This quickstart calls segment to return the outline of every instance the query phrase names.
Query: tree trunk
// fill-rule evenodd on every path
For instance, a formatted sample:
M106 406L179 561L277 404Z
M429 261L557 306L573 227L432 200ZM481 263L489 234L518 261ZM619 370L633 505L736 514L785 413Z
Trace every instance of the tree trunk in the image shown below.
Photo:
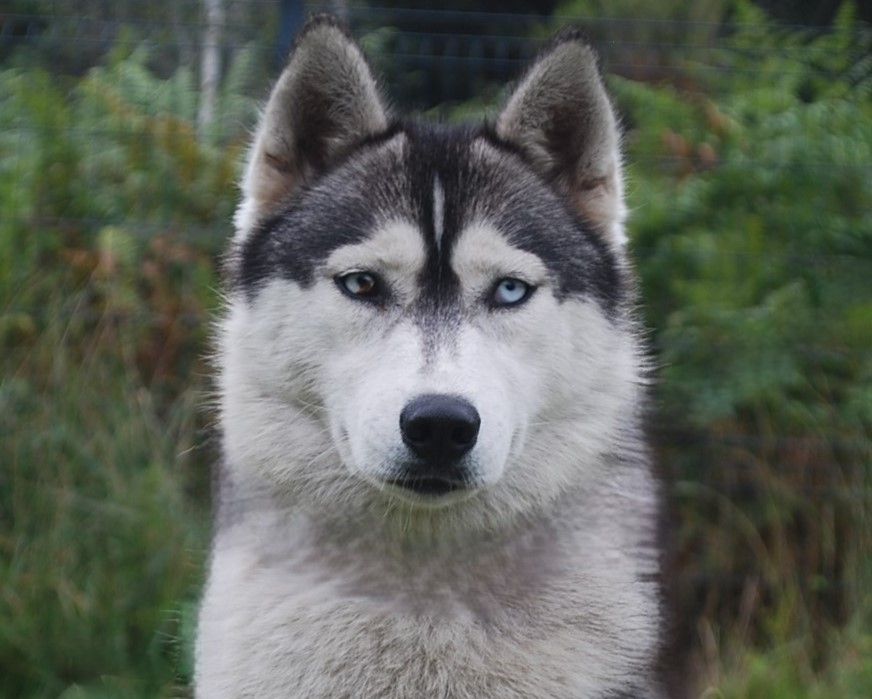
M218 88L220 83L221 59L221 36L224 20L223 0L203 0L205 9L206 19L201 52L200 99L197 123L199 135L201 139L205 138L206 134L214 119Z

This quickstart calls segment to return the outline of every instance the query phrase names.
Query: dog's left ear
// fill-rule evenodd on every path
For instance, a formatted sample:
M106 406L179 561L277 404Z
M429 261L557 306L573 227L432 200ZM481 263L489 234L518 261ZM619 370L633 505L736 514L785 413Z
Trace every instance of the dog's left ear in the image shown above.
M616 246L625 242L622 224L625 214L617 121L597 68L596 55L575 30L557 35L552 46L530 68L510 98L495 126L498 136L518 146L536 170L559 190L582 216Z

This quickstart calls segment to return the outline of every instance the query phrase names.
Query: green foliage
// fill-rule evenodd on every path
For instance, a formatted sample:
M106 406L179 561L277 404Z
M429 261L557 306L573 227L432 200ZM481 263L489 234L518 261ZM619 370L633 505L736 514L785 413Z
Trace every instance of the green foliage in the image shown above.
M870 528L872 401L872 291L868 279L872 251L872 102L869 98L872 75L858 70L870 46L869 34L852 24L848 10L832 33L813 38L781 33L751 22L730 39L735 48L721 57L733 68L710 79L707 92L654 88L615 78L613 90L633 127L628 136L633 243L661 378L658 392L661 456L671 483L679 528L672 590L692 644L709 637L723 659L750 641L763 651L742 668L747 680L724 692L729 696L820 696L803 675L792 664L801 656L811 676L832 658L832 628L868 607ZM766 43L768 60L751 64L741 47ZM710 680L720 674L709 657L703 670ZM857 676L868 687L868 665Z
M605 65L610 72L638 80L661 80L670 75L674 66L683 64L691 57L700 57L709 65L710 48L721 44L722 23L731 12L737 0L700 0L693 2L678 0L661 0L655 3L643 0L562 0L555 13L558 21L540 35L548 36L554 27L570 22L581 27L594 43L602 48Z
M209 453L203 451L203 355L208 314L215 305L215 253L229 225L239 147L199 146L191 127L193 83L187 70L160 81L144 66L145 54L137 50L67 86L37 70L0 72L0 327L0 672L1 696L178 696L190 680L193 618L205 551Z
M108 318L96 327L101 347L75 361L68 353L62 321L44 330L29 362L0 386L3 475L0 509L3 513L0 614L0 694L16 697L24 689L50 697L76 686L90 695L139 696L167 695L190 668L179 641L183 615L196 595L204 553L204 512L196 510L185 490L200 478L189 454L197 438L196 391L190 390L161 406L132 367L124 367L116 353L135 349L114 335ZM37 366L50 375L32 375Z
M827 639L832 657L831 662L822 670L817 672L802 643L786 644L765 654L758 651L751 651L742 656L722 682L717 693L709 694L726 699L803 699L862 698L872 695L872 665L869 661L872 653L872 636L868 629L850 627L844 632Z

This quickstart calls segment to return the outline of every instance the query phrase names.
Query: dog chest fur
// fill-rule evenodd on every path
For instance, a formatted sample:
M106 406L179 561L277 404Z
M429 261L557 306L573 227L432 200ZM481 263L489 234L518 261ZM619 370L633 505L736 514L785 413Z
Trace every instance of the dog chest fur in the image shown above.
M313 517L272 508L242 518L224 530L216 542L214 556L222 560L223 575L211 578L202 615L198 695L205 697L604 697L633 688L632 696L654 696L638 688L651 675L650 658L657 641L655 584L641 582L655 570L654 560L639 555L638 521L653 514L653 502L639 496L646 484L612 481L594 496L574 498L575 504L533 521L519 522L511 533L440 544L409 538L401 541L374 527L368 534L325 530ZM607 521L609 500L636 506L618 538L613 523ZM591 503L586 514L577 505Z

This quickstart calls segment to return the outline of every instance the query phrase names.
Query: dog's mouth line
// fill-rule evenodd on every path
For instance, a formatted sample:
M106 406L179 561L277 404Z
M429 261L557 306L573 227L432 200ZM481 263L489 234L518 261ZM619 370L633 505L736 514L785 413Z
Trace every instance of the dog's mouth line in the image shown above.
M387 484L416 492L421 495L442 495L462 489L468 489L471 485L468 481L436 476L403 476L386 480Z

